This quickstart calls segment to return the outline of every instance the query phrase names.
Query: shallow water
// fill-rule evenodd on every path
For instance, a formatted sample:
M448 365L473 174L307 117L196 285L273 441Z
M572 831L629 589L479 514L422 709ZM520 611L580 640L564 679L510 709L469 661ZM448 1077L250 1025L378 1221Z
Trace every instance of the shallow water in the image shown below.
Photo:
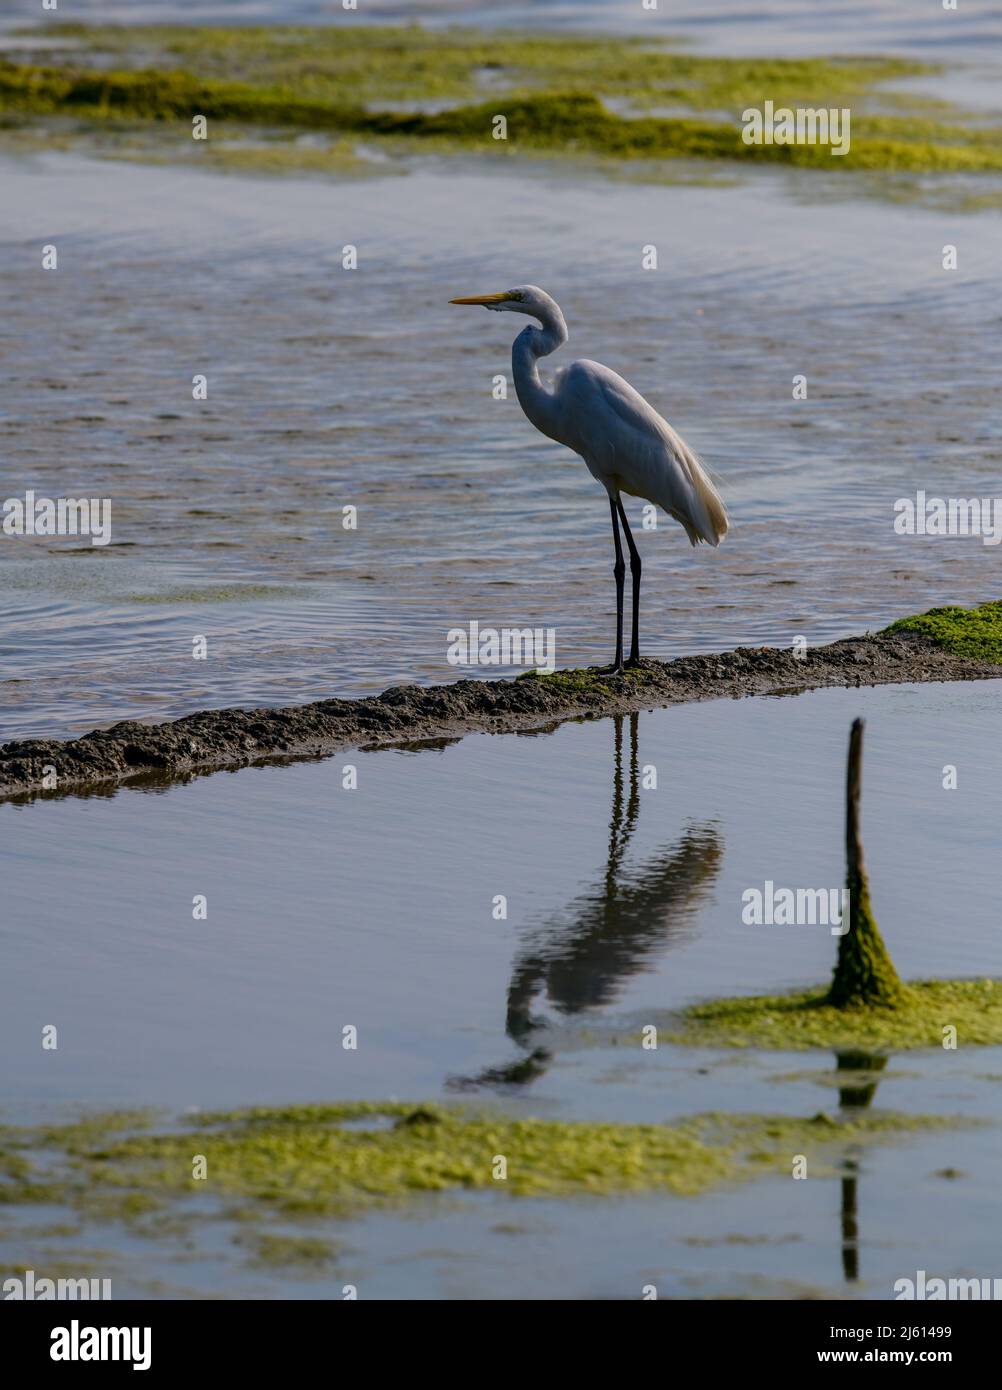
M266 24L270 23L351 24L376 21L436 24L468 24L517 29L562 29L678 37L703 50L725 53L811 54L885 51L981 60L997 55L1002 41L1002 17L992 0L964 0L956 13L946 13L938 3L923 5L911 0L842 0L687 0L660 0L655 9L644 9L640 0L478 0L363 0L356 12L347 14L339 0L74 0L74 19L95 23ZM39 23L37 0L8 0L6 23Z
M609 659L614 596L606 501L580 461L529 427L514 399L492 400L493 375L508 372L513 320L448 306L451 295L535 281L558 296L570 321L571 344L557 359L591 355L624 372L672 421L719 475L735 526L720 552L692 551L673 522L642 536L646 651L663 657L753 643L823 642L938 603L994 595L999 553L978 538L895 537L893 502L902 495L991 496L999 487L997 216L965 217L855 198L864 186L824 176L764 172L734 188L639 186L552 164L419 161L408 174L338 182L266 181L52 154L0 161L7 197L0 215L0 244L16 270L0 286L0 343L9 366L0 431L8 461L3 494L111 498L113 542L102 550L79 538L0 537L6 620L0 640L1 737L77 732L121 717L160 718L208 706L289 702L456 676L446 658L448 629L469 624L554 627L559 665ZM40 246L56 238L59 272L35 270ZM961 240L960 269L940 269L940 247ZM340 247L358 246L360 270L341 270ZM658 245L660 269L641 271L641 247ZM208 374L209 400L192 401L191 378ZM808 377L808 401L792 400L792 378ZM209 660L192 660L194 637L208 637ZM342 528L343 507L358 507L358 530Z
M550 1118L655 1121L712 1110L812 1113L837 1105L832 1055L638 1049L625 1038L688 1000L809 985L828 977L836 944L826 927L748 927L741 922L742 891L764 884L836 888L842 881L842 777L849 720L867 716L864 832L878 922L905 977L998 975L997 901L991 874L1001 756L996 731L1001 682L825 691L794 697L685 706L524 736L473 736L444 748L347 754L321 762L217 774L182 785L0 805L5 861L5 1001L0 1030L9 1081L6 1120L65 1115L71 1105L201 1107L336 1098L467 1096ZM985 1217L1001 1155L998 1088L1002 1049L964 1049L954 1053L903 1053L891 1058L873 1104L889 1109L989 1117L993 1127L908 1139L860 1157L861 1277L847 1279L839 1235L839 1182L796 1183L774 1180L700 1198L560 1203L477 1198L451 1213L423 1207L414 1217L370 1216L336 1232L350 1250L327 1283L246 1269L227 1241L199 1268L96 1228L88 1243L117 1250L116 1290L145 1289L155 1274L187 1289L311 1294L357 1275L373 1296L637 1295L648 1267L664 1292L789 1294L791 1288L887 1298L893 1280L918 1270L992 1272ZM541 1046L549 1056L530 1084L507 1085L500 1071ZM40 1027L57 1023L59 1050L41 1051ZM358 1051L341 1050L342 1026L359 1028ZM208 921L192 921L193 895L208 896ZM342 790L342 767L358 766L358 790ZM945 764L958 767L958 790L942 790ZM494 895L507 895L507 921L492 918Z

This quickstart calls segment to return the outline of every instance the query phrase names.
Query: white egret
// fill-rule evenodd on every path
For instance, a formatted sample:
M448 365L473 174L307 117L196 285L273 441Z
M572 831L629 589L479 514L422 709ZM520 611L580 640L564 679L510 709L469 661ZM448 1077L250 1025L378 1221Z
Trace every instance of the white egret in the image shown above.
M569 334L560 308L550 296L536 286L523 286L505 292L452 299L450 303L525 314L539 321L541 328L530 325L517 335L512 348L513 374L517 395L525 415L542 433L580 454L594 478L604 486L609 498L615 549L614 571L617 594L617 640L612 674L623 671L623 618L625 568L619 530L621 519L630 554L633 594L631 650L626 666L639 664L639 602L641 559L627 521L621 495L639 496L663 508L683 526L693 546L703 542L717 546L729 528L724 504L703 466L679 435L628 382L605 366L591 360L578 360L559 370L549 388L540 379L537 361L565 344Z

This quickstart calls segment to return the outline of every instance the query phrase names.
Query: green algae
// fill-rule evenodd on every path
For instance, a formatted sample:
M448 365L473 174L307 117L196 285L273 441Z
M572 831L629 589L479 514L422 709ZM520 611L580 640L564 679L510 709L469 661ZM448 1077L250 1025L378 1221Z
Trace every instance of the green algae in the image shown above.
M352 138L326 133L305 132L294 129L275 131L230 120L214 129L211 141L178 143L176 127L167 122L136 121L124 116L113 120L94 121L57 114L32 123L31 113L8 112L0 118L0 148L15 153L33 154L84 149L108 160L159 165L188 163L191 167L226 174L361 177L405 172L402 164L380 148L374 148L369 155L359 150Z
M713 1000L691 1006L678 1015L678 1027L668 1035L676 1043L701 1046L748 1047L793 1051L814 1048L856 1048L873 1054L944 1046L944 1028L955 1028L957 1046L1002 1044L1002 980L909 981L906 1000L894 1007L875 1006L839 1008L830 1004L828 990L820 988L773 995Z
M629 99L635 106L678 106L736 114L768 95L780 106L813 101L831 107L868 94L878 83L938 73L941 65L887 57L779 58L702 56L670 46L667 40L562 33L554 35L452 28L431 31L414 26L272 27L89 26L82 24L45 25L46 41L65 39L84 44L92 55L132 65L180 68L202 78L234 79L262 86L285 86L314 97L350 90L358 102L474 100L487 94L530 94L551 89ZM896 105L908 99L902 93L889 93L883 100Z
M693 117L623 117L609 110L598 97L586 93L556 92L511 98L429 112L373 110L334 100L308 97L282 88L261 88L222 79L197 79L181 72L94 72L0 66L0 109L39 114L72 114L94 120L138 119L187 124L198 114L208 119L333 132L464 150L474 146L499 158L520 151L584 152L623 159L699 159L759 161L814 168L989 171L1002 169L1002 130L989 139L970 144L959 127L950 144L902 138L895 139L854 134L850 151L834 162L826 145L745 145L737 123ZM507 121L507 140L494 141L491 130L500 105Z
M47 1152L47 1163L19 1180L17 1201L31 1202L33 1185L45 1190L45 1199L106 1221L133 1222L137 1210L163 1209L175 1222L137 1228L146 1237L175 1233L182 1216L202 1222L212 1216L243 1222L323 1216L350 1217L377 1206L398 1206L433 1197L491 1191L515 1198L563 1198L653 1192L692 1197L722 1184L789 1169L790 1153L814 1154L820 1166L835 1144L882 1140L955 1123L941 1118L875 1112L842 1118L707 1114L666 1125L578 1123L521 1118L454 1107L388 1101L254 1109L200 1117L186 1126L157 1130L150 1121L126 1134L113 1125L102 1135L102 1116L90 1122L90 1143L82 1143L80 1126L3 1131L2 1152ZM293 1246L284 1234L265 1247L244 1236L261 1258L314 1263L333 1257L331 1248ZM193 1156L204 1155L208 1169L204 1181L192 1178ZM497 1177L499 1157L507 1163L506 1177Z
M57 26L54 32L85 43L85 53L72 52L74 67L0 64L0 114L71 115L98 124L127 120L187 124L196 113L214 121L336 133L342 142L360 136L397 150L479 150L501 159L518 152L562 154L631 161L688 159L774 162L833 170L982 171L1002 170L1002 128L964 124L964 113L939 102L891 94L892 112L864 109L884 81L936 72L937 66L887 58L773 59L707 57L672 51L658 43L565 36L555 38L409 29L189 29ZM741 112L768 97L777 106L841 107L852 102L852 148L837 160L824 145L745 145L741 138ZM350 150L342 144L328 162L321 153L271 146L266 155L244 154L244 167L255 172L352 170ZM507 140L493 139L493 118L500 113L508 120ZM233 150L209 158L240 168L241 157ZM101 56L126 66L87 66Z
M906 617L893 622L885 631L889 632L916 632L930 639L940 647L956 655L1002 665L1002 601L990 601L972 608L949 606L934 608L923 614Z
M573 668L547 673L536 670L527 671L516 678L517 681L536 681L545 682L548 688L573 699L592 693L606 698L622 691L622 686L615 687L614 683L625 682L640 689L650 681L652 675L642 666L628 667L615 676L599 668Z
M320 1272L333 1261L336 1255L336 1247L329 1241L314 1237L306 1237L284 1234L260 1233L249 1238L241 1235L236 1243L251 1246L250 1265L260 1267L292 1267Z
M260 176L338 177L343 178L404 173L403 167L391 157L368 158L347 138L322 136L317 144L303 142L313 137L281 133L264 135L253 128L227 126L226 132L188 153L192 166L215 173ZM162 134L147 134L145 138L133 134L132 138L115 142L110 148L105 141L99 153L108 159L149 164L178 164L178 152L175 141L166 142Z
M58 1222L33 1226L21 1226L16 1233L25 1239L38 1240L53 1239L64 1240L78 1237L82 1234L83 1228L79 1223L71 1222ZM2 1235L9 1235L9 1232L3 1232Z
M153 1111L146 1109L139 1109L83 1115L71 1122L62 1125L38 1126L31 1131L38 1145L43 1148L55 1145L70 1154L92 1154L96 1145L119 1133L145 1128L153 1118ZM0 1128L0 1147L6 1137L17 1132L5 1126Z
M194 1185L186 1175L194 1150L206 1154L213 1190L287 1214L341 1214L369 1205L458 1190L496 1189L520 1196L663 1189L684 1192L700 1190L716 1176L723 1177L731 1165L688 1132L653 1126L580 1125L468 1115L453 1110L392 1104L385 1106L295 1107L270 1114L259 1111L226 1119L198 1137L199 1149L193 1150L190 1134L137 1136L112 1147L96 1174L98 1183L135 1180L176 1194ZM395 1125L346 1129L346 1122L379 1117L396 1120ZM508 1162L507 1178L495 1179L493 1166L499 1154Z
M838 955L826 1002L839 1009L869 1006L895 1008L908 1003L910 992L900 979L875 921L870 900L869 885L865 870L861 867L848 875L850 924L848 930L839 938Z

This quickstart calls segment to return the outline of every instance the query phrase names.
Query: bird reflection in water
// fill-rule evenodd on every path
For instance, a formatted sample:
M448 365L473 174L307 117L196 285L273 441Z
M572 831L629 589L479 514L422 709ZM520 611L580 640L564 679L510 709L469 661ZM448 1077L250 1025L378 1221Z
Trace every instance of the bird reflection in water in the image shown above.
M447 1084L454 1089L528 1084L544 1072L552 1056L544 1046L531 1046L547 1023L532 1015L533 1006L542 995L559 1014L572 1017L614 1002L627 978L643 971L658 954L691 930L695 913L719 870L724 847L718 829L711 823L689 827L677 842L638 866L626 865L627 850L639 816L638 714L614 719L613 795L607 860L603 878L561 913L527 934L516 955L507 996L506 1033L528 1053L513 1064L489 1069L472 1078L452 1077ZM624 718L629 724L628 768L624 771Z

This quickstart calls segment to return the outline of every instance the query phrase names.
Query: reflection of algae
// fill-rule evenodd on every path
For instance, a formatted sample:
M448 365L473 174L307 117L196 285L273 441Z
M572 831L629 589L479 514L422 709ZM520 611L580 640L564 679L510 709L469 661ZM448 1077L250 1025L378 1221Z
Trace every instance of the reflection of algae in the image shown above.
M957 606L948 606L932 609L922 614L899 619L886 628L887 632L909 631L918 633L930 639L942 648L954 654L1002 665L1002 601L991 601L969 609Z
M882 1139L957 1123L937 1117L869 1113L838 1121L821 1114L809 1120L780 1116L705 1115L668 1125L572 1123L515 1118L435 1105L419 1108L402 1102L354 1103L254 1109L201 1117L192 1127L157 1133L147 1120L124 1134L118 1118L96 1117L85 1126L0 1131L0 1150L30 1164L0 1184L0 1203L48 1202L89 1212L103 1220L123 1220L151 1237L162 1232L156 1220L144 1227L142 1217L153 1206L205 1220L207 1197L223 1204L219 1214L241 1221L316 1215L350 1216L373 1206L402 1203L425 1195L491 1190L515 1197L565 1197L658 1191L693 1196L722 1183L788 1169L790 1152L813 1154L822 1165L827 1145ZM192 1179L192 1159L197 1153L206 1156L207 1179ZM507 1178L494 1177L499 1155L507 1161Z

